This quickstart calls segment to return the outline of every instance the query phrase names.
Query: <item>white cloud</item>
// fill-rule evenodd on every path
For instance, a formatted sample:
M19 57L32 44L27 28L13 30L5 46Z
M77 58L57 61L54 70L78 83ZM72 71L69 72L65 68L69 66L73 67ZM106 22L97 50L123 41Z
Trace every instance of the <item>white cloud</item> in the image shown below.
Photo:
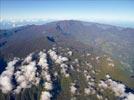
M39 59L38 66L39 64L42 68L43 69L48 70L49 69L47 61L47 54L41 51L39 54Z
M34 55L32 53L30 54L24 59L23 63L28 63L32 61L32 56Z
M110 77L109 73L108 75L107 73L106 78L109 79Z
M132 92L128 93L124 92L126 91L126 86L124 84L111 80L113 79L108 79L105 81L100 81L99 85L98 86L105 89L109 89L113 91L115 94L115 96L123 98L125 98L125 100L131 100L132 97L134 97L134 94L130 93ZM132 98L132 100L133 100L133 99Z
M19 94L21 91L22 87L20 86L19 86L14 90L14 94L15 93Z
M62 73L66 76L64 77L69 77L70 76L68 72L67 74L68 69L68 65L67 65L63 63L63 64L60 65L61 69L61 73Z
M106 89L108 88L108 86L104 81L100 81L100 84L99 82L98 86L103 88Z
M5 70L0 76L0 89L1 89L3 93L7 93L11 91L13 89L12 78L14 71L14 66L18 60L19 59L14 59L14 60L9 62L7 65L6 69Z
M50 49L48 52L52 60L57 60L58 58L58 56L55 51L54 51Z
M68 51L68 55L71 56L72 56L73 52L72 51Z
M18 86L16 88L17 90L13 90L18 93L19 91L20 90L22 90L19 88L29 88L33 85L31 84L37 85L37 82L38 84L40 79L36 77L36 70L37 70L36 66L36 62L32 61L31 63L30 61L28 65L24 65L20 66L20 71L18 71L14 74L15 76L16 82L17 80Z
M86 95L90 95L91 91L90 88L86 88L85 87L84 92Z
M128 93L126 98L124 99L127 100L134 100L134 94L130 93Z
M41 95L41 100L51 100L52 94L51 96L50 92L46 91L43 91Z
M115 66L114 63L108 63L109 66L114 67Z
M52 83L48 82L45 82L44 86L46 90L52 90L53 88Z
M76 94L77 88L75 87L75 83L72 83L70 87L70 91L72 94Z
M96 95L99 100L103 100L103 97L100 95L98 94Z
M106 82L109 86L109 88L113 90L116 96L123 97L125 93L125 85L120 83L117 83L117 82L110 79L109 78Z
M42 71L42 77L47 81L51 81L51 75L46 71Z
M56 52L50 49L48 52L52 60L56 62L54 63L60 64L69 60L68 59L67 57L63 57L56 54Z
M1 80L0 85L0 89L1 89L3 93L7 93L12 90L13 87L10 79L8 76L2 76L4 77L0 77L0 82Z

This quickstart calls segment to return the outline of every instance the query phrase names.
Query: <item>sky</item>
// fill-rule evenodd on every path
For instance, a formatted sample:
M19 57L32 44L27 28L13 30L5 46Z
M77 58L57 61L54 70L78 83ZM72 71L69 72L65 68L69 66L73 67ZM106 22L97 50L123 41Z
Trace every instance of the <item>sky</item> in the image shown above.
M70 20L68 19L81 20L91 21L100 22L115 22L125 23L123 22L130 23L134 23L134 0L0 0L0 16L1 20L10 20L15 19L13 20L28 19L43 19L48 20L52 19L57 20Z

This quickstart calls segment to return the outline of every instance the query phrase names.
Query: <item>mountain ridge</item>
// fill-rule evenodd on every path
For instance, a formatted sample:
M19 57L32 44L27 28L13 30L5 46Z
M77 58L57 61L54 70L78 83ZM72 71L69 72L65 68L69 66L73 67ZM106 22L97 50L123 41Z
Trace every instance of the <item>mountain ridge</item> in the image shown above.
M19 28L15 28L11 29L11 32L7 30L6 34L11 33L16 34L11 36L13 38L8 37L8 39L7 38L1 39L0 43L5 45L9 43L9 47L4 48L4 46L0 47L3 49L2 51L8 52L8 48L12 48L11 43L15 45L16 41L17 41L22 44L24 40L27 40L28 42L24 44L26 44L30 43L31 39L33 38L34 41L37 41L39 39L41 40L40 44L42 44L44 40L46 41L48 40L44 37L51 36L49 37L54 37L55 40L62 44L62 42L65 41L66 39L66 43L68 42L72 43L69 41L75 41L80 42L81 45L87 45L86 47L91 46L89 47L93 47L111 55L115 58L117 59L121 59L121 60L124 65L125 62L126 69L133 65L133 58L134 52L133 54L134 46L134 41L132 37L134 37L134 29L132 28L125 28L113 26L111 25L94 23L90 22L86 22L75 20L64 20L60 21L57 21L48 23L41 25L34 25L24 26ZM36 42L35 44L35 48L38 47ZM10 43L7 40L9 39ZM1 32L1 34L3 33L5 32ZM14 42L14 43L11 42L15 41ZM19 46L21 46L20 43Z
M10 30L1 30L0 33L0 81L0 99L5 100L56 100L63 100L65 97L68 100L89 100L89 98L92 100L98 100L102 99L111 100L125 99L128 100L134 96L133 91L134 93L133 77L131 77L133 74L129 72L131 67L124 66L121 62L130 64L130 62L124 61L121 58L125 57L128 61L133 60L133 43L133 29L121 29L111 26L111 28L98 25L89 23L88 22L89 26L83 22L75 21L62 21L56 22L48 23L44 25L30 25L12 29ZM121 55L120 60L117 58Z

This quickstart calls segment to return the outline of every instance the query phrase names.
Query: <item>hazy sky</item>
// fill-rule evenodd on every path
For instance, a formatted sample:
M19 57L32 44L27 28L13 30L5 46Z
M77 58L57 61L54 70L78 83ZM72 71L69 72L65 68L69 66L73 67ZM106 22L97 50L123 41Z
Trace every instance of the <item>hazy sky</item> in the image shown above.
M95 21L109 21L130 22L134 22L134 0L0 0L0 15L1 19L27 19L40 18L48 20L49 19L58 19L56 20L65 19L73 19Z

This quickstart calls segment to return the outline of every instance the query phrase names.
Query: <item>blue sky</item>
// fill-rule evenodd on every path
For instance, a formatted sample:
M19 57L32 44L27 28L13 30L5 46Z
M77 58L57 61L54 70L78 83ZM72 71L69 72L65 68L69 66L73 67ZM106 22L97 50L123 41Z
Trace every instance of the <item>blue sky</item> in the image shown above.
M17 20L22 19L46 19L46 20L50 19L61 20L65 19L69 19L86 20L91 21L110 22L134 22L134 0L0 0L0 18L3 19L13 19Z

